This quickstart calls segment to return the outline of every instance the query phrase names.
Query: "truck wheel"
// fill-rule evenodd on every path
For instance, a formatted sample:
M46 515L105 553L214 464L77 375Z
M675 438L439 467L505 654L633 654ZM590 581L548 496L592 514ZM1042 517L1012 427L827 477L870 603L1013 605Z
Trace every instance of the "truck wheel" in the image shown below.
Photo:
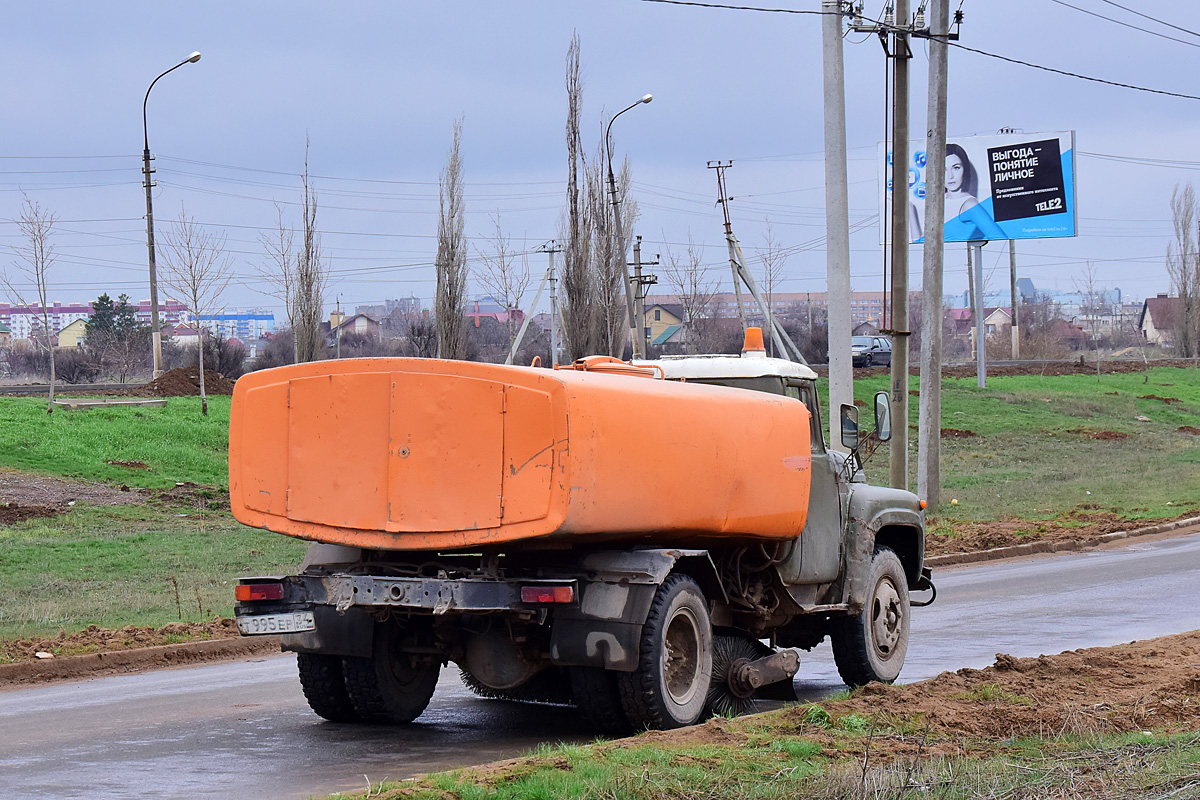
M327 720L334 722L358 722L360 718L349 697L343 675L342 656L312 653L298 653L297 658L299 676L304 695L311 709L317 714Z
M618 673L595 667L573 667L569 669L571 689L575 704L587 721L604 734L612 736L624 736L633 732L633 728L624 710L618 680Z
M668 577L657 591L642 631L638 668L635 672L618 674L622 703L627 717L634 726L654 729L667 729L688 726L698 721L704 715L712 668L712 631L706 601L698 586L690 577L677 574Z
M377 625L375 630L373 655L369 658L343 657L343 671L347 692L354 708L364 722L407 723L417 718L427 706L435 689L440 669L440 663L419 661L403 649L407 639L413 638L411 630L393 621Z
M909 634L910 608L906 576L898 556L890 548L880 547L875 550L870 571L869 590L863 610L857 615L838 620L831 634L834 657L840 675L847 686L856 687L875 681L891 683L896 680L904 664Z

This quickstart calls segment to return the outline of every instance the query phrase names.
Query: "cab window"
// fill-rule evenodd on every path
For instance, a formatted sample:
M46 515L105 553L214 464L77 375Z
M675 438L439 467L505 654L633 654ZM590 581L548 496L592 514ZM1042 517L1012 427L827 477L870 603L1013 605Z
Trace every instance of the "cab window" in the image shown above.
M786 386L786 394L804 403L810 412L810 435L812 452L823 454L825 451L819 403L815 389L815 384L807 381L788 382Z

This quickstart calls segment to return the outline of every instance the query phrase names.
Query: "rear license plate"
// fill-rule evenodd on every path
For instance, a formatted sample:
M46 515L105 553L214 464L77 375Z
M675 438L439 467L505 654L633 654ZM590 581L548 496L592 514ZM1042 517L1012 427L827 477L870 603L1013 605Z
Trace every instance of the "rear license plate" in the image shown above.
M249 616L241 616L236 619L239 631L244 635L280 634L315 630L314 616L312 611L296 612Z

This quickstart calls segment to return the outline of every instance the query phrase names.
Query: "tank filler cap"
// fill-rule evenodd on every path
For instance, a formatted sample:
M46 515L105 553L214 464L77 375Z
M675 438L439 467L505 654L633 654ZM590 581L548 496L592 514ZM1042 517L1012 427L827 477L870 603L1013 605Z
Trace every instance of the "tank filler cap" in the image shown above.
M762 329L758 327L747 327L745 331L745 336L741 356L744 358L766 358L766 351L763 336Z

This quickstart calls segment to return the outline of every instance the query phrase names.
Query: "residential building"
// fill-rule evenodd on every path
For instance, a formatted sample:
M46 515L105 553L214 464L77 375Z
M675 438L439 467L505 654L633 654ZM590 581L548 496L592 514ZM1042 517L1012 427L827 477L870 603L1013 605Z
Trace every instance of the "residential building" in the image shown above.
M58 348L75 348L84 347L87 333L87 320L86 319L77 319L62 328L58 333Z
M336 313L331 315L330 340L349 334L354 334L378 337L381 324L365 314L357 314L346 318L344 314L339 317Z
M35 328L41 329L42 308L39 304L23 305L12 305L0 302L0 322L9 328L12 338L29 339ZM77 320L88 320L93 312L92 303L68 303L54 302L47 309L51 333L56 333ZM167 300L159 304L159 315L164 326L177 325L185 321L187 311L184 305L174 300ZM149 300L139 301L136 307L136 315L140 324L149 326L151 319L151 305Z
M1168 296L1164 293L1160 293L1155 297L1144 300L1138 320L1137 327L1143 340L1147 343L1165 347L1174 346L1176 325L1180 311L1180 298Z
M275 330L275 319L273 313L262 309L247 309L226 313L207 315L199 323L212 334L219 334L227 338L236 338L241 340L258 339ZM186 311L179 322L195 327L198 319Z
M381 304L366 304L356 306L354 310L355 314L364 314L376 320L381 320L395 313L419 315L421 308L420 299L414 296L408 298L386 299Z

